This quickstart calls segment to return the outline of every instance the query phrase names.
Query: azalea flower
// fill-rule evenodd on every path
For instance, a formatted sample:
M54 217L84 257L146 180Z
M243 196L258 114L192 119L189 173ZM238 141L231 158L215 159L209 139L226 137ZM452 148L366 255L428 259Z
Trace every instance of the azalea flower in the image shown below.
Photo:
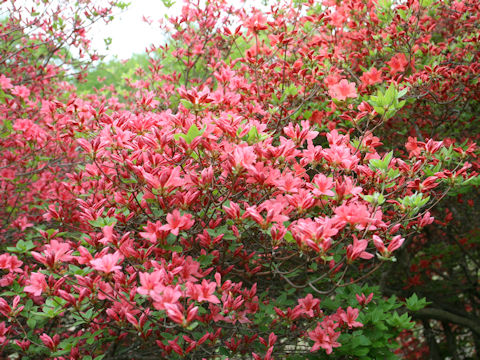
M175 209L173 212L168 214L166 219L168 224L161 226L158 230L170 231L173 235L177 236L179 233L179 231L188 230L194 225L194 221L191 214L187 214L183 215L180 214L179 210Z
M354 327L363 327L363 324L354 320L358 319L357 318L359 314L359 309L355 308L355 309L349 306L346 312L342 309L338 309L337 313L342 322L344 322L348 327L350 329Z
M374 255L365 251L368 245L368 241L364 239L362 239L358 240L354 234L353 236L353 244L348 245L347 248L346 257L347 255L347 261L351 262L352 261L358 259L356 258L367 259L365 260L371 259Z
M390 72L392 75L398 72L404 72L408 62L404 53L398 53L392 57L390 61L386 62L390 67Z
M163 283L164 279L165 279L166 275L165 271L158 270L151 273L144 273L142 272L139 274L140 280L142 286L138 287L137 290L138 293L144 295L150 295L154 292L160 293L165 287Z
M298 302L302 309L302 312L308 316L308 317L312 317L314 316L314 312L313 310L320 304L320 300L315 298L314 298L312 294L308 294L305 298L301 299L298 299Z
M248 29L248 34L254 33L255 34L262 30L268 29L266 25L267 21L266 17L264 16L262 12L257 12L256 14L246 20L243 25Z
M403 243L405 239L398 235L392 238L392 239L387 247L386 248L384 244L380 237L376 235L373 235L373 241L375 246L377 250L380 254L388 256L389 255L394 251L398 249Z
M341 101L347 100L345 99L349 98L355 98L359 95L357 93L355 84L349 82L345 79L341 79L340 82L334 85L329 88L329 93L331 97Z
M312 190L314 196L319 197L323 195L328 196L333 196L336 194L331 190L333 187L333 181L331 177L328 177L323 174L317 174L314 178L311 185Z
M11 79L7 77L3 74L1 74L0 77L0 87L4 90L6 90L12 88L12 86Z
M179 286L178 285L174 287L170 286L165 287L161 292L154 291L150 294L154 302L154 307L159 310L166 310L166 304L177 304L179 299L183 296Z
M382 73L374 67L373 67L368 71L363 73L363 74L360 78L362 82L363 85L366 86L373 85L382 81Z
M343 204L335 209L335 213L339 221L343 221L352 225L358 225L356 226L359 230L363 229L372 221L370 212L366 205L355 202L347 204Z
M30 293L34 296L40 296L48 287L44 274L37 272L33 272L27 282L27 286L25 286L24 291Z
M199 291L199 295L197 301L201 302L203 301L207 301L211 303L216 304L220 303L220 301L214 294L216 287L217 286L215 282L208 282L208 281L204 279L200 286L199 284L195 285L198 289Z
M120 270L122 266L116 265L119 261L123 260L123 256L118 252L113 253L115 254L107 254L103 256L90 261L90 264L95 270L104 272L106 274Z
M21 86L15 86L11 91L12 94L21 98L24 99L28 98L30 94L30 90L25 86L23 85L19 85Z
M331 321L326 321L322 323L322 324L318 323L316 329L308 333L309 338L314 341L314 344L310 351L313 352L317 351L322 347L326 352L326 354L331 354L334 348L341 346L341 344L336 341L340 335L340 332L334 332L335 325L331 325Z
M242 147L236 147L233 152L233 163L235 168L239 169L243 168L248 169L252 168L252 166L255 161L257 157L252 146L244 146Z
M38 261L47 266L53 268L57 264L61 262L68 262L72 260L73 256L69 255L72 253L71 247L68 243L64 242L60 242L57 240L51 240L50 244L47 244L43 253L39 253L34 251L31 252L32 256Z

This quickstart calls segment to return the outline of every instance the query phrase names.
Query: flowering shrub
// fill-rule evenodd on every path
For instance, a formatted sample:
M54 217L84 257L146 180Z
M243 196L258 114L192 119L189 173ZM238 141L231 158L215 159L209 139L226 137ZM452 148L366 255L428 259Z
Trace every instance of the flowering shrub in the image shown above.
M42 77L49 92L26 86L10 69L1 75L3 124L1 184L4 197L0 287L0 342L4 353L29 358L60 358L67 359L196 358L313 359L326 357L374 359L395 358L396 336L414 325L397 297L386 298L367 282L385 263L395 262L395 255L412 235L433 222L432 208L452 190L469 188L478 182L475 139L462 143L465 133L446 140L422 133L416 119L430 114L417 103L429 98L441 103L477 94L478 64L474 54L478 49L468 30L452 38L437 21L446 14L469 30L478 18L478 5L458 2L409 1L404 4L350 0L276 4L266 11L228 6L222 1L211 1L202 6L186 2L180 17L170 19L171 45L150 50L150 66L127 80L128 95L108 86L93 94L78 97L72 85ZM427 304L414 296L405 302L414 312ZM391 131L412 121L404 136ZM457 58L467 58L468 65L456 66Z

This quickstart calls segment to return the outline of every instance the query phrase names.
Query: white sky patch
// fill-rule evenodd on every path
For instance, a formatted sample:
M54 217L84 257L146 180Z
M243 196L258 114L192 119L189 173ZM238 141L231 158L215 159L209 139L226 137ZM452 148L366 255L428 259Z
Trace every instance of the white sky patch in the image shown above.
M125 60L130 58L134 54L145 52L146 48L153 44L158 46L164 44L166 39L165 35L159 26L159 19L166 21L165 16L173 17L181 15L181 10L184 5L184 0L175 0L173 5L169 9L163 5L162 0L123 0L131 4L122 13L115 14L115 19L108 24L101 22L94 24L89 30L88 37L92 39L91 47L103 55L107 55L106 61L116 57L120 60ZM246 0L241 6L247 9L253 7L265 11L270 8L264 4L265 0ZM227 0L227 4L230 3L238 6L244 0ZM106 49L104 38L111 38L112 40L108 49ZM150 25L143 21L144 16L154 21ZM203 5L206 0L199 0ZM266 0L267 3L272 0Z
M89 36L92 40L92 48L96 50L101 54L107 55L107 60L116 57L121 60L129 59L134 53L143 53L152 44L159 45L164 43L165 37L159 26L158 19L165 19L165 15L174 16L180 13L183 1L176 1L175 5L168 9L163 5L161 0L129 0L130 4L123 13L115 14L115 19L108 24L101 22L95 23L89 31ZM112 40L108 50L106 49L104 38L111 38ZM153 20L151 26L142 20L143 16Z

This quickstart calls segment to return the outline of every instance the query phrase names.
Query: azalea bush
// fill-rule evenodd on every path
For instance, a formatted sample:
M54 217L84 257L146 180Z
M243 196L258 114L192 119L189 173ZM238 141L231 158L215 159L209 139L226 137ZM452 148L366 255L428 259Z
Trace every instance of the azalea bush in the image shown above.
M416 234L434 221L433 214L447 195L474 191L479 182L475 125L478 97L478 3L423 0L401 2L348 0L340 1L277 3L265 9L231 6L222 1L185 2L181 14L162 25L169 36L168 44L149 48L149 67L140 67L121 84L111 84L80 95L63 72L74 67L51 59L67 59L64 46L50 52L48 77L34 56L12 57L2 62L0 109L3 115L1 169L2 209L0 303L0 345L5 354L23 358L93 359L172 358L217 359L396 358L400 342L422 337L411 317L428 310L428 301L418 295L386 293L387 282L381 268L391 273L407 249L424 249ZM0 35L6 37L14 25L21 44L28 25L43 29L38 12L31 12L32 23L21 23L13 9ZM81 16L107 16L110 7L74 14L57 12L57 30L70 20L82 21ZM56 39L56 32L38 32L38 44L34 38L32 48ZM454 117L460 124L468 119L469 126L456 133L448 132ZM23 62L37 78L27 82L17 67ZM73 41L68 49L88 43Z

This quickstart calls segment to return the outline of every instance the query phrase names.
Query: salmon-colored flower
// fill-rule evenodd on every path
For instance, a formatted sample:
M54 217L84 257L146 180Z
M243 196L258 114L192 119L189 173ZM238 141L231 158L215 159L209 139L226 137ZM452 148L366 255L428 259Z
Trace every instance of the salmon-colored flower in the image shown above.
M349 82L345 79L341 79L340 82L334 85L329 88L329 93L331 97L342 101L347 99L348 98L355 98L359 95L357 93L355 84Z
M392 75L398 72L404 72L408 62L405 55L402 53L398 53L392 57L390 61L386 62L390 67L390 72Z
M360 78L362 82L363 85L366 86L373 85L382 81L382 73L374 67L373 67L368 71L363 73L363 74Z

